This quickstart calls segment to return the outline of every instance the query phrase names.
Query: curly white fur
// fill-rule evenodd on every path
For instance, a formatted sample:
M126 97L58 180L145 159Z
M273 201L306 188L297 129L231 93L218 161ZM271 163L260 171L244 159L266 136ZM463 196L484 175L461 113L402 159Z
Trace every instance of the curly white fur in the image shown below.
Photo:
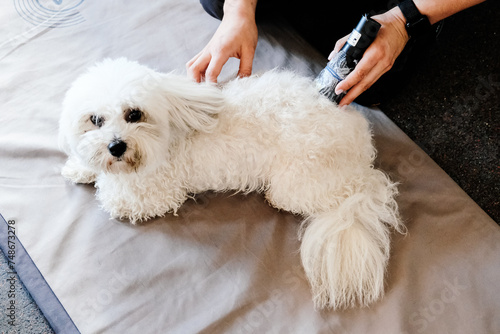
M317 307L343 308L373 303L383 295L385 271L389 255L390 228L403 231L394 198L398 190L385 174L373 167L375 152L368 123L362 115L351 109L342 110L318 93L312 81L289 72L272 71L259 76L233 80L220 87L208 84L198 84L182 76L158 73L134 62L120 59L103 61L76 80L66 95L60 125L60 144L69 156L62 172L65 177L76 183L95 183L98 197L104 209L114 217L128 219L133 223L176 211L191 194L211 190L219 191L262 192L274 207L305 216L300 230L302 263L312 287L314 302ZM127 143L125 152L112 155L108 145L117 141ZM140 119L128 119L132 111L139 112Z

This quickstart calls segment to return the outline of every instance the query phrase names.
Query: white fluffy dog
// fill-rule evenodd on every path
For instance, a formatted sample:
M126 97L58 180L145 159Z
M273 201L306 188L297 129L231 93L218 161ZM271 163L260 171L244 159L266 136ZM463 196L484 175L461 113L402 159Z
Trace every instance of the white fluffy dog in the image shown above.
M384 291L384 276L389 255L391 229L402 230L395 200L397 189L385 174L372 166L376 152L373 145L369 125L363 116L353 109L342 109L319 94L312 80L287 72L272 71L259 76L232 80L221 87L196 83L183 76L157 73L137 63L120 59L103 61L78 78L67 93L60 122L60 143L69 156L61 174L75 183L95 183L98 198L112 217L129 219L133 223L176 211L192 194L212 190L217 191L262 192L273 207L304 216L300 231L302 263L312 288L314 302L317 307L343 308L369 304L380 298Z

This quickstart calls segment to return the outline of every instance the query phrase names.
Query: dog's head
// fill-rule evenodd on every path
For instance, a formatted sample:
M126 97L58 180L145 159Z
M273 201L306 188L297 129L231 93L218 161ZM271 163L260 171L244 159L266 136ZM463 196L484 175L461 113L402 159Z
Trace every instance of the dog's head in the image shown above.
M209 84L198 84L185 77L171 74L161 74L137 63L122 58L115 60L106 60L91 68L74 82L65 97L60 124L59 140L61 148L70 156L74 155L80 161L96 173L103 172L115 173L136 171L140 168L149 167L154 168L167 159L173 145L177 144L194 131L210 132L216 126L218 113L223 103L222 95L217 87Z

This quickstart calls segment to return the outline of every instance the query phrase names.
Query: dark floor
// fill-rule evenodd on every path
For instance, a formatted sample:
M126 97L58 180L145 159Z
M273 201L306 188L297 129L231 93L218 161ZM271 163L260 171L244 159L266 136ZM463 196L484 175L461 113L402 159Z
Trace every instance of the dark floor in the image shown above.
M499 157L500 129L500 22L498 18L500 14L500 1L488 1L445 20L443 29L429 55L406 87L393 98L379 107L415 142L430 155L433 160L452 177L457 184L500 225L500 161Z
M429 57L404 89L396 97L379 106L401 129L419 145L498 223L500 223L500 164L499 160L500 106L500 20L500 1L489 1L447 19L438 40ZM18 279L16 283L18 309L16 326L12 327L8 326L5 318L5 305L1 305L0 333L53 333L35 304L24 290ZM0 291L4 294L8 291L5 258L0 255Z
M0 333L5 334L49 334L54 333L48 323L31 297L25 288L17 275L11 274L7 264L7 261L1 250L0 252L0 292L2 295L0 298ZM11 313L7 309L11 300L15 302L15 310L12 314L13 318L7 316ZM14 293L16 296L9 296L10 293ZM10 321L14 321L13 325L8 324ZM14 280L11 279L14 275Z

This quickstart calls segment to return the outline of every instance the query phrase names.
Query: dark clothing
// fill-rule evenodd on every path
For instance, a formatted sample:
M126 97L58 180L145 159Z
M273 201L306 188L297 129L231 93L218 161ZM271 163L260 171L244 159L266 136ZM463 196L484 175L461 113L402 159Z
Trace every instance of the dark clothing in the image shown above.
M270 21L277 17L283 18L307 40L312 45L322 53L326 58L333 49L337 40L350 33L364 14L374 14L379 12L383 12L395 6L398 2L394 0L365 0L353 2L347 1L320 1L316 0L308 1L306 6L305 1L291 0L261 0L257 1L256 18L257 21L265 20ZM200 0L203 7L208 14L220 20L223 16L223 10L224 0Z
M329 1L311 0L307 2L295 0L258 0L256 11L256 21L272 21L278 17L284 19L307 41L326 57L327 57L334 48L337 40L349 34L364 14L374 15L385 12L397 5L401 1L395 0L387 0ZM391 70L385 74L367 91L357 98L356 102L366 105L379 104L392 96L408 82L411 76L428 53L429 45L433 43L441 25L437 28L430 32L429 35L411 39L401 54L397 59ZM200 0L203 7L210 15L218 19L222 19L224 0Z

